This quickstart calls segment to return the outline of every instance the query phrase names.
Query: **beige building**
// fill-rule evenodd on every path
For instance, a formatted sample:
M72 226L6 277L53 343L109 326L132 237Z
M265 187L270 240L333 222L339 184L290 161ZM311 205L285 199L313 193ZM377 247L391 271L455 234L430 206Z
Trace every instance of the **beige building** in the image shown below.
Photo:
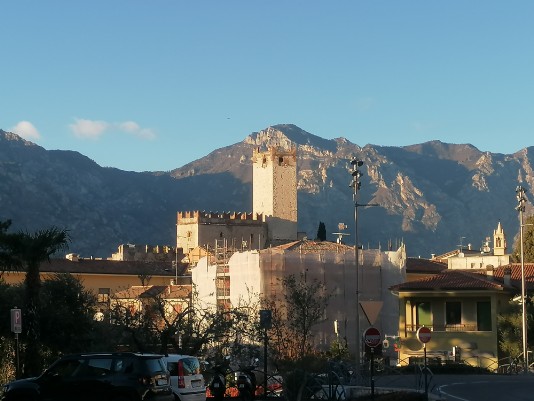
M239 305L242 301L252 300L256 302L260 296L270 299L282 292L280 279L289 275L299 275L303 273L308 280L315 279L324 284L328 293L332 295L323 321L315 328L314 335L315 345L320 348L328 348L334 339L342 340L354 353L356 341L356 321L355 286L356 278L354 248L339 243L309 241L303 240L265 249L231 253L227 255L203 257L192 271L192 280L200 300L207 304L220 307ZM359 267L360 301L367 309L368 315L362 310L360 317L360 327L362 331L371 324L380 329L383 334L398 334L398 300L387 290L391 285L404 282L406 257L404 245L396 251L384 252L377 250L364 250L359 253ZM376 318L373 311L378 311Z
M134 286L145 285L156 285L163 286L175 284L191 286L191 277L186 275L188 266L182 262L177 265L172 261L156 262L132 261L115 261L111 260L78 258L71 254L69 258L57 259L51 259L50 263L42 263L40 269L40 280L45 280L58 273L69 273L80 280L85 288L95 294L102 308L109 306L111 295ZM8 284L18 284L24 282L26 271L3 271L0 276Z
M185 253L189 253L198 247L202 247L208 249L213 249L219 244L225 243L230 246L236 249L259 249L264 248L267 241L267 228L262 215L251 213L222 213L191 211L177 212L177 247L183 249Z
M110 307L114 309L118 307L133 314L137 312L151 312L150 308L154 307L157 303L162 303L166 319L171 322L175 320L177 315L184 311L190 305L191 297L191 285L143 285L141 286L133 286L121 291L115 293L110 302ZM155 319L160 320L160 316L156 312Z
M253 213L260 214L266 217L268 228L269 243L275 244L290 241L297 240L297 163L296 148L294 147L289 150L271 147L267 151L263 152L258 149L254 149L252 158L253 172Z
M211 249L226 247L238 250L246 250L263 249L271 245L297 240L297 165L296 148L285 150L279 147L271 147L266 151L254 149L252 157L253 185L253 213L230 212L226 213L191 211L181 211L177 213L176 243L178 248L182 248L186 254L199 247Z
M117 252L112 254L110 259L118 261L181 261L185 256L181 248L176 252L174 248L165 245L163 246L159 245L153 246L149 245L127 244L121 244L118 248Z

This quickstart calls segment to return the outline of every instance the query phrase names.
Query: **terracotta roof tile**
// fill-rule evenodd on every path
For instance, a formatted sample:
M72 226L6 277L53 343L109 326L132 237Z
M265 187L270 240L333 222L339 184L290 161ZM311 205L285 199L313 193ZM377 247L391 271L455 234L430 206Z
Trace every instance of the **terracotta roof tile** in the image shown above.
M191 286L183 285L160 286L153 285L149 286L133 286L125 290L120 291L114 294L114 298L121 299L146 298L151 298L161 296L166 299L188 298L191 294Z
M336 242L326 241L304 240L298 240L300 241L295 241L273 247L275 249L294 251L305 253L335 252L346 252L354 249L354 247L343 244L340 244Z
M119 261L99 259L81 259L77 261L71 261L67 259L51 259L50 263L41 263L40 272L68 273L101 274L129 274L133 275L146 274L174 277L176 272L172 262L168 261L164 262L160 261L142 262L144 261ZM178 276L186 275L188 265L185 263L178 263Z
M505 287L499 282L484 277L479 274L468 271L456 270L445 270L438 274L428 277L406 282L392 286L389 290L404 292L402 291L425 290L429 291L450 290L491 290L502 291Z
M442 271L447 269L447 263L438 260L430 259L418 258L408 257L406 263L406 273L438 273Z

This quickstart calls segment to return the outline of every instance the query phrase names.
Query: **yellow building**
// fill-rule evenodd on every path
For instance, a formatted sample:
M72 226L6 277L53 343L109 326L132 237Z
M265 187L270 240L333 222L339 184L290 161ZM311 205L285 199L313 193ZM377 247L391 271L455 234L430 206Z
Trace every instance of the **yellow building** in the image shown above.
M471 365L497 370L499 361L497 317L502 308L517 294L521 292L521 265L515 264L496 268L489 267L485 270L468 270L450 269L415 280L392 286L390 290L399 297L399 335L400 339L399 360L401 364L421 361L424 353L423 344L417 339L417 330L424 325L431 329L431 339L426 346L427 356L430 361L444 363L451 361L462 361ZM525 276L529 288L534 284L534 264L525 265Z
M172 284L186 285L191 286L191 277L185 274L189 265L172 261L153 261L149 262L139 261L121 261L97 259L83 259L74 257L59 259L51 259L50 263L45 262L41 264L40 271L41 280L45 280L57 273L69 273L78 278L86 289L91 291L96 295L101 306L109 305L110 296L118 292L134 286L145 285L153 285L166 286ZM7 284L16 284L24 282L26 271L2 271L0 275Z

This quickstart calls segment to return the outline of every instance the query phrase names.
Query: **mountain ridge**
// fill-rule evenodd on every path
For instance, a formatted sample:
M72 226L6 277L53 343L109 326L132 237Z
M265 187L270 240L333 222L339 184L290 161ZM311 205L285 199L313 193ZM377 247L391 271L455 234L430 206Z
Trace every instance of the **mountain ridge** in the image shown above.
M325 222L328 240L335 240L338 223L344 222L349 228L348 233L354 236L354 205L352 200L350 160L355 156L364 161L360 202L365 204L378 203L380 207L360 208L358 224L359 238L363 246L384 249L406 243L408 255L427 257L454 249L463 237L477 249L492 232L500 221L507 235L509 251L519 227L514 192L519 177L530 191L534 175L530 146L510 155L480 151L471 144L449 144L436 140L401 147L368 145L361 147L345 138L324 139L290 124L278 124L250 134L240 142L213 151L203 157L168 172L129 172L102 166L76 151L47 150L14 134L0 130L0 219L12 219L14 229L35 230L53 225L68 229L72 239L69 252L105 257L116 251L118 245L125 243L173 245L177 212L188 210L229 211L252 211L252 151L255 147L296 146L298 158L298 209L299 229L314 239L319 222Z

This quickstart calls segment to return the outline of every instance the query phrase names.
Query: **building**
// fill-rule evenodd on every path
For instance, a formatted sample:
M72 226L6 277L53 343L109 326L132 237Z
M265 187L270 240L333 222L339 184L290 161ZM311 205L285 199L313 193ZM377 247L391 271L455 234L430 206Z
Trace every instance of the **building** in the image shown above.
M265 247L267 242L267 227L263 215L252 213L243 213L235 212L222 213L193 211L177 212L177 247L184 249L185 253L189 254L196 248L201 247L208 249L213 249L219 244L225 243L235 249L260 249Z
M159 303L162 303L167 321L173 322L179 314L187 309L191 301L192 289L190 285L143 285L141 286L132 286L124 290L115 293L110 302L110 306L113 310L119 308L132 314L144 312L151 313L150 309ZM163 323L161 318L156 312L154 318Z
M185 256L183 253L183 249L179 248L177 251L171 247L158 245L154 246L148 245L126 244L120 244L117 252L112 254L110 259L118 261L181 261Z
M485 238L481 247L478 251L473 249L470 243L465 248L460 244L460 248L442 255L433 256L433 260L443 261L447 262L448 269L485 269L490 266L494 267L498 267L506 265L510 263L510 254L506 254L507 245L505 233L499 221L497 227L493 233L493 247L490 246L492 241L490 237Z
M191 287L191 276L187 276L188 265L180 262L176 264L172 261L155 261L151 262L137 261L119 261L102 259L80 258L74 254L69 254L68 258L58 259L51 259L49 263L42 263L40 267L40 280L45 280L59 273L69 273L81 281L85 289L94 293L97 297L100 308L107 308L113 295L118 292L138 285L155 285L164 286L172 284L185 285ZM8 284L15 284L24 283L26 271L3 271L0 276Z
M192 280L200 300L207 304L221 308L238 305L249 301L256 302L260 298L273 299L283 293L281 279L290 275L303 275L308 280L317 280L325 286L327 293L331 294L324 320L313 329L315 347L327 349L334 340L341 340L351 352L355 352L356 336L356 317L355 288L356 276L354 247L337 243L302 240L264 249L224 253L202 258L192 270ZM402 245L397 251L362 250L359 254L359 265L360 299L363 311L360 315L360 328L364 328L372 325L380 329L382 333L397 334L398 328L398 300L387 290L391 285L405 281L405 268L406 258L405 249Z
M399 325L399 335L400 339L399 358L401 365L416 361L422 361L423 353L423 344L417 340L417 330L424 325L431 329L431 341L426 345L427 355L431 360L443 362L452 361L460 361L497 371L499 358L497 316L513 297L521 292L521 264L511 264L496 268L490 266L482 270L449 269L415 280L395 285L389 288L399 299L400 304ZM534 287L534 264L525 264L525 279L527 283L527 292L531 292Z
M289 151L279 148L271 147L264 152L258 148L254 149L252 158L253 174L253 213L265 216L267 223L269 244L277 244L297 240L297 163L296 148L292 147Z
M296 147L286 150L280 147L270 147L266 152L254 148L252 158L253 184L253 213L233 212L221 213L217 212L193 211L181 211L177 213L176 248L182 248L186 254L198 247L203 247L207 249L218 247L230 247L237 250L247 250L260 249L286 242L297 240L297 198Z

